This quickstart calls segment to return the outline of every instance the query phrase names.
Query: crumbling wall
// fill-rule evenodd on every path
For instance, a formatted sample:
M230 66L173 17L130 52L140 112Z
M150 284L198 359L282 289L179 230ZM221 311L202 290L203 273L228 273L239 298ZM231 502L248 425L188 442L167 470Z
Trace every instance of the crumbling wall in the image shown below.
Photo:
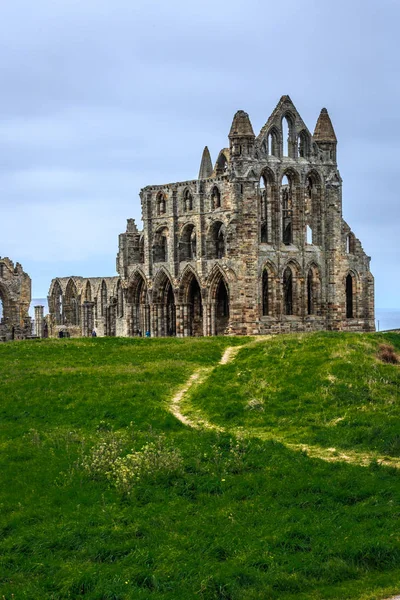
M28 314L31 298L31 280L28 274L24 272L20 263L14 264L8 257L0 258L0 299L2 306L2 315L0 323L0 341L8 341L12 340L25 339L31 336L31 320Z

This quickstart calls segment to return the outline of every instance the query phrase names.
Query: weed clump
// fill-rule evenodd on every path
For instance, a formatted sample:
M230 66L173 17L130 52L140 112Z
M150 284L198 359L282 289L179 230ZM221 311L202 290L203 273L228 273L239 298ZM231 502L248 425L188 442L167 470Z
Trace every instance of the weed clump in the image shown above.
M394 347L390 344L380 344L378 354L378 358L383 362L391 364L399 364L400 360L399 357L395 351Z
M183 460L180 451L167 445L165 440L165 436L161 435L143 446L138 452L134 450L122 457L123 444L114 434L104 438L95 446L91 450L89 454L82 459L81 466L90 478L97 480L106 480L122 493L129 495L136 484L143 480L164 479L182 473Z

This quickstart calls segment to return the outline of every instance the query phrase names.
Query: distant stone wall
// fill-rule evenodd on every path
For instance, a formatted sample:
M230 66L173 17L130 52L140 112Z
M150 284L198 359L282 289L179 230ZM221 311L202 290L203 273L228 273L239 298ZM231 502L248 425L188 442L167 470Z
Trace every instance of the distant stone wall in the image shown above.
M0 323L0 341L6 341L24 339L31 336L31 320L28 314L31 298L31 280L28 274L24 272L21 264L17 262L15 266L13 262L7 257L0 258L0 299L3 309L2 317Z

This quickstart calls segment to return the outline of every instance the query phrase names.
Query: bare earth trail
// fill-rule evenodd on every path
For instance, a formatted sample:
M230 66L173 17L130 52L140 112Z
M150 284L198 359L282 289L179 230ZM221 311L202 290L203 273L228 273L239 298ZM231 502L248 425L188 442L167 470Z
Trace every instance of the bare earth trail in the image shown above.
M214 367L202 368L195 371L180 390L173 397L169 406L170 411L182 424L195 429L209 429L222 432L227 429L207 421L198 411L191 408L191 417L184 415L181 411L183 401L188 405L191 392L193 388L203 384L217 367L225 365L233 361L242 348L251 346L269 340L275 336L258 336L252 341L243 345L227 347L220 360ZM297 444L285 441L284 437L273 435L267 431L263 432L258 429L248 429L244 430L237 428L231 432L241 437L257 437L264 440L275 440L294 450L306 452L308 456L331 462L345 462L362 466L368 466L374 460L383 465L400 468L400 459L380 456L370 453L349 451L341 452L333 448L325 448L320 446L303 444ZM400 600L400 596L396 597Z

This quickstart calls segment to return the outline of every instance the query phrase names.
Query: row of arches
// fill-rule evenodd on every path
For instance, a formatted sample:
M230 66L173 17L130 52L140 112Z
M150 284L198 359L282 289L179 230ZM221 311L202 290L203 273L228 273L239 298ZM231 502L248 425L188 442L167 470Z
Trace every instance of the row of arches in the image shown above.
M270 128L262 144L262 151L268 156L296 158L310 158L312 146L311 137L307 130L303 127L300 131L296 131L295 123L295 119L289 112L282 117L279 128L275 125Z
M304 186L300 186L299 176L295 170L291 169L286 170L278 184L273 173L270 169L264 169L259 180L259 218L260 228L259 237L261 243L278 244L282 242L286 245L295 243L301 245L307 244L322 245L323 229L323 216L321 180L318 172L310 171L307 175Z
M229 287L225 277L221 271L217 271L212 278L208 291L207 298L204 297L197 277L193 270L187 270L183 277L178 290L174 290L170 277L167 272L162 270L158 274L150 292L145 277L139 271L133 277L127 289L126 296L126 308L128 315L128 336L140 336L147 332L154 336L188 336L221 335L225 333L228 325L230 312Z
M193 195L190 190L186 188L183 192L181 202L181 211L179 212L185 213L193 211L194 207L194 200ZM156 197L156 215L159 216L166 214L167 210L167 205L168 201L167 197L165 193L160 191ZM218 186L215 185L211 190L210 195L210 202L212 210L216 209L221 208L221 192Z
M300 316L322 316L324 311L323 304L321 278L320 270L317 265L311 264L307 270L305 278L302 275L299 266L294 263L289 263L285 268L280 278L278 277L276 268L271 265L266 266L263 270L261 284L261 294L262 316L280 317L280 315L293 316L295 315Z
M227 281L221 270L214 271L209 283L207 300L205 300L197 277L193 270L187 270L182 279L179 289L174 289L171 278L166 270L161 268L150 291L144 273L137 271L124 290L120 279L117 283L104 281L94 283L89 278L80 289L72 277L63 286L58 279L53 283L49 299L49 308L57 331L66 327L80 327L83 335L90 335L93 329L99 327L102 335L117 336L117 318L125 318L127 326L124 333L130 336L144 335L147 331L153 336L186 336L221 335L225 333L229 318L229 289Z
M56 280L52 288L49 300L49 308L56 325L62 325L79 326L83 324L84 317L82 308L86 304L93 304L93 316L96 320L100 317L106 317L107 309L112 305L117 317L124 317L124 304L122 284L119 279L115 290L106 284L106 280L102 280L99 286L94 286L90 280L87 280L84 288L79 291L74 279L70 278L67 283L64 289L59 280Z
M319 267L315 264L311 264L303 277L298 265L290 262L285 268L281 276L278 276L276 268L270 264L265 266L262 273L261 288L261 304L263 317L298 316L323 316L325 312L325 303L323 295L321 274ZM344 312L346 319L354 319L357 315L357 300L359 296L359 286L356 274L350 270L343 281Z
M206 235L206 257L209 259L220 259L224 257L226 253L226 242L227 236L226 227L224 223L220 221L215 221L210 226ZM195 224L189 223L183 227L178 243L178 258L179 262L196 260L199 256L199 250L197 242L197 234ZM159 263L168 262L170 249L169 230L165 225L155 232L152 250L153 261Z

